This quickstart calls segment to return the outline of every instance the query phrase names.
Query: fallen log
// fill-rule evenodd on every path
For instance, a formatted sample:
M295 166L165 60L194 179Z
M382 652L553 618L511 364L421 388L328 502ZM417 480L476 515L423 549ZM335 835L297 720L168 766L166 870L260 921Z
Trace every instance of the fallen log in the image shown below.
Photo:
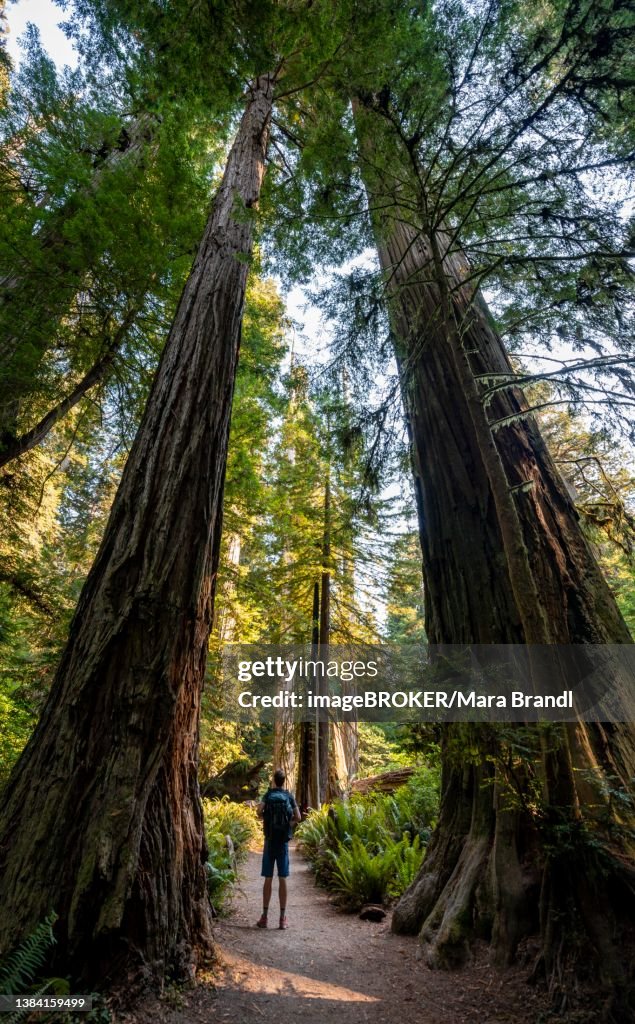
M392 793L398 788L408 782L414 773L415 769L411 767L405 767L403 768L394 770L360 779L357 779L352 782L350 788L351 793L366 794L372 791Z
M233 801L242 802L257 799L261 788L261 774L265 764L264 759L252 765L242 760L230 763L217 775L202 785L200 794L205 798L221 798L226 795Z

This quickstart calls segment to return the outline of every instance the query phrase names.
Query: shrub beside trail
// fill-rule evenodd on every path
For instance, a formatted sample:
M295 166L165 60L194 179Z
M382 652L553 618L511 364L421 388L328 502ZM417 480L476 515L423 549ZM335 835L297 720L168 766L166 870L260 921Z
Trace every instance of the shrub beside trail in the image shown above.
M438 774L431 768L422 768L402 787L393 794L370 794L324 806L318 811L312 811L295 832L300 846L315 873L316 881L330 890L342 908L352 912L358 910L366 903L388 903L399 897L415 877L421 863L435 820L438 803Z
M205 828L208 850L208 859L206 865L208 892L216 914L222 913L237 877L238 867L246 858L251 845L261 833L261 825L254 808L244 803L231 802L227 796L220 799L208 799L203 801Z

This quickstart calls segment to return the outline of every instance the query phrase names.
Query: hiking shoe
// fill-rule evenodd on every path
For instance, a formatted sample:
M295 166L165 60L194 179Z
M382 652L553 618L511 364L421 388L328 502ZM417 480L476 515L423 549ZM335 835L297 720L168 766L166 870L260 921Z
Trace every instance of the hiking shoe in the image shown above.
M268 917L264 914L262 914L256 925L259 928L266 929L268 926Z
M286 916L284 916L280 918L279 927L279 929L283 930L288 929L289 925L288 926L288 921Z

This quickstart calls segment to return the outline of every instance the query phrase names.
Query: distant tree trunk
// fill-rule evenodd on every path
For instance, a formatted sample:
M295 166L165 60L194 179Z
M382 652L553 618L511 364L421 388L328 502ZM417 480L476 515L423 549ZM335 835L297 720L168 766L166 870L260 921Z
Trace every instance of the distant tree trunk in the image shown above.
M308 804L307 786L308 782L307 772L310 771L311 758L308 750L305 723L295 723L293 708L275 709L273 727L273 767L283 769L286 777L286 788L295 793L298 804ZM304 792L303 801L298 794L298 782L299 778ZM293 691L293 682L282 684L284 689ZM296 753L296 743L300 749Z
M294 725L292 717L292 709L283 709L276 712L273 727L274 734L273 741L273 758L274 768L280 768L286 773L286 788L295 793L297 789L297 760L295 747L297 730Z
M335 751L334 762L337 767L338 790L342 793L346 791L358 772L359 766L359 732L356 709L354 709L345 722L341 723L332 736L332 741ZM355 585L354 572L354 559L344 544L340 565L340 605L344 608L352 608L354 604ZM341 386L343 400L346 407L349 403L347 372L343 365ZM356 691L355 685L345 684L353 695Z
M327 785L324 799L329 802L342 798L357 768L358 759L357 752L357 724L354 720L344 722L329 722L329 751Z
M236 581L241 558L242 544L242 538L238 532L234 532L227 539L226 561L227 577L223 589L222 611L214 623L214 631L218 637L218 643L220 647L227 643L236 642L236 619L231 605L235 601L237 588Z
M0 947L5 951L54 909L58 915L55 967L76 985L130 984L136 979L157 980L168 971L184 977L192 972L197 948L211 944L210 917L203 864L206 856L197 775L198 719L219 553L225 461L246 280L254 230L254 212L263 179L274 83L272 76L262 76L250 87L246 107L188 282L185 286L148 403L116 496L101 547L81 595L62 660L41 719L2 796L0 811Z
M298 731L298 776L297 797L301 806L319 807L323 802L330 802L342 796L349 779L349 759L356 759L356 723L332 723L323 711L319 721L302 722ZM330 470L328 466L325 477L322 548L322 570L319 584L315 583L313 617L312 658L328 663L331 625L331 613L330 608L332 503ZM328 677L318 677L313 688L317 692L328 692Z
M273 735L273 769L280 768L286 773L286 786L290 791L295 793L297 801L301 802L297 794L298 782L298 766L302 756L296 750L296 745L302 745L303 741L302 731L304 727L303 723L295 723L293 708L284 708L274 710ZM283 551L282 556L283 563L287 563L289 559L287 551ZM284 684L285 689L293 691L293 682Z
M312 750L314 740L310 722L296 722L293 709L276 709L274 716L273 759L274 767L280 767L285 771L288 789L295 793L297 802L300 807L312 806L311 794L315 788ZM285 419L287 423L293 420L302 399L297 386L295 356L292 342L290 357L290 379L294 384L291 389L289 404ZM286 608L291 596L288 591L288 576L282 585L283 591L281 606L282 619L276 639L279 643L285 635L289 625ZM311 626L313 647L317 642L319 595L319 585L314 586L312 622ZM292 557L284 543L280 561L288 572L292 564ZM291 465L296 465L295 443L288 444L287 456ZM293 682L286 685L289 690L293 690L294 686Z
M321 790L324 801L331 802L342 797L349 782L351 771L351 760L355 760L356 748L353 741L357 734L356 722L339 722L327 720L320 723L320 766ZM326 471L324 490L324 529L323 533L320 618L320 659L325 663L329 661L329 649L331 630L331 568L332 562L331 541L333 514L331 484L331 469L329 464Z
M320 584L319 656L321 662L328 663L331 625L331 573L330 569L331 551L331 498L330 465L327 464L324 483L324 499L322 549L322 568ZM318 725L319 735L319 770L321 803L330 800L335 795L330 784L333 780L331 739L332 725L326 713ZM323 673L320 678L320 688L323 693L328 693L328 678Z
M387 291L411 444L426 589L426 627L430 643L629 644L628 630L579 525L576 512L520 391L508 388L495 393L487 406L477 379L482 375L511 372L509 361L481 295L464 282L469 276L467 261L459 251L450 251L445 230L427 233L408 211L395 206L373 224ZM635 771L635 737L632 726L579 723L551 727L548 737L535 727L527 732L535 754L518 769L521 789L533 779L542 795L542 809L509 805L510 779L505 767L513 756L513 744L490 726L450 726L444 738L442 796L439 823L418 877L396 907L392 925L397 931L420 932L429 964L449 967L464 962L473 939L486 936L499 960L510 961L521 939L534 932L541 934L541 966L555 991L569 987L569 971L583 977L593 967L598 988L607 991L606 1012L627 1020L629 918L633 907L633 848L622 826L633 824L632 805L613 816L608 792L613 786L626 793ZM389 175L379 182L371 159L379 132L387 131L382 118L357 106L356 115L367 188L375 205L387 198ZM419 211L426 209L426 197L416 191ZM464 749L479 750L480 757L464 758Z
M0 108L4 107L9 91L9 77L12 64L6 48L5 36L8 32L5 9L6 5L5 0L0 0Z
M318 763L319 750L318 722L314 719L300 723L298 734L297 781L296 799L301 808L319 808L321 800ZM320 592L319 583L315 581L313 599L311 647L311 659L316 661L319 651L320 621ZM315 683L312 688L316 690Z

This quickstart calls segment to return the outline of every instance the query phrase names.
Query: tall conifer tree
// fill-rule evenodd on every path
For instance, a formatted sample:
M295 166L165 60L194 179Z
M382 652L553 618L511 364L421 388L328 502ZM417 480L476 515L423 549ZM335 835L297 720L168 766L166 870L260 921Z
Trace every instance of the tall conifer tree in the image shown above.
M57 956L75 981L119 980L143 967L157 974L170 969L186 974L196 947L210 943L210 908L206 897L202 819L196 772L199 710L219 553L225 460L248 263L253 239L254 213L263 179L274 88L274 75L263 75L248 88L245 109L191 274L185 287L137 437L126 466L97 558L83 590L54 685L37 727L2 796L0 940L5 949L30 930L53 908L59 916ZM48 779L48 785L33 786L37 776Z

